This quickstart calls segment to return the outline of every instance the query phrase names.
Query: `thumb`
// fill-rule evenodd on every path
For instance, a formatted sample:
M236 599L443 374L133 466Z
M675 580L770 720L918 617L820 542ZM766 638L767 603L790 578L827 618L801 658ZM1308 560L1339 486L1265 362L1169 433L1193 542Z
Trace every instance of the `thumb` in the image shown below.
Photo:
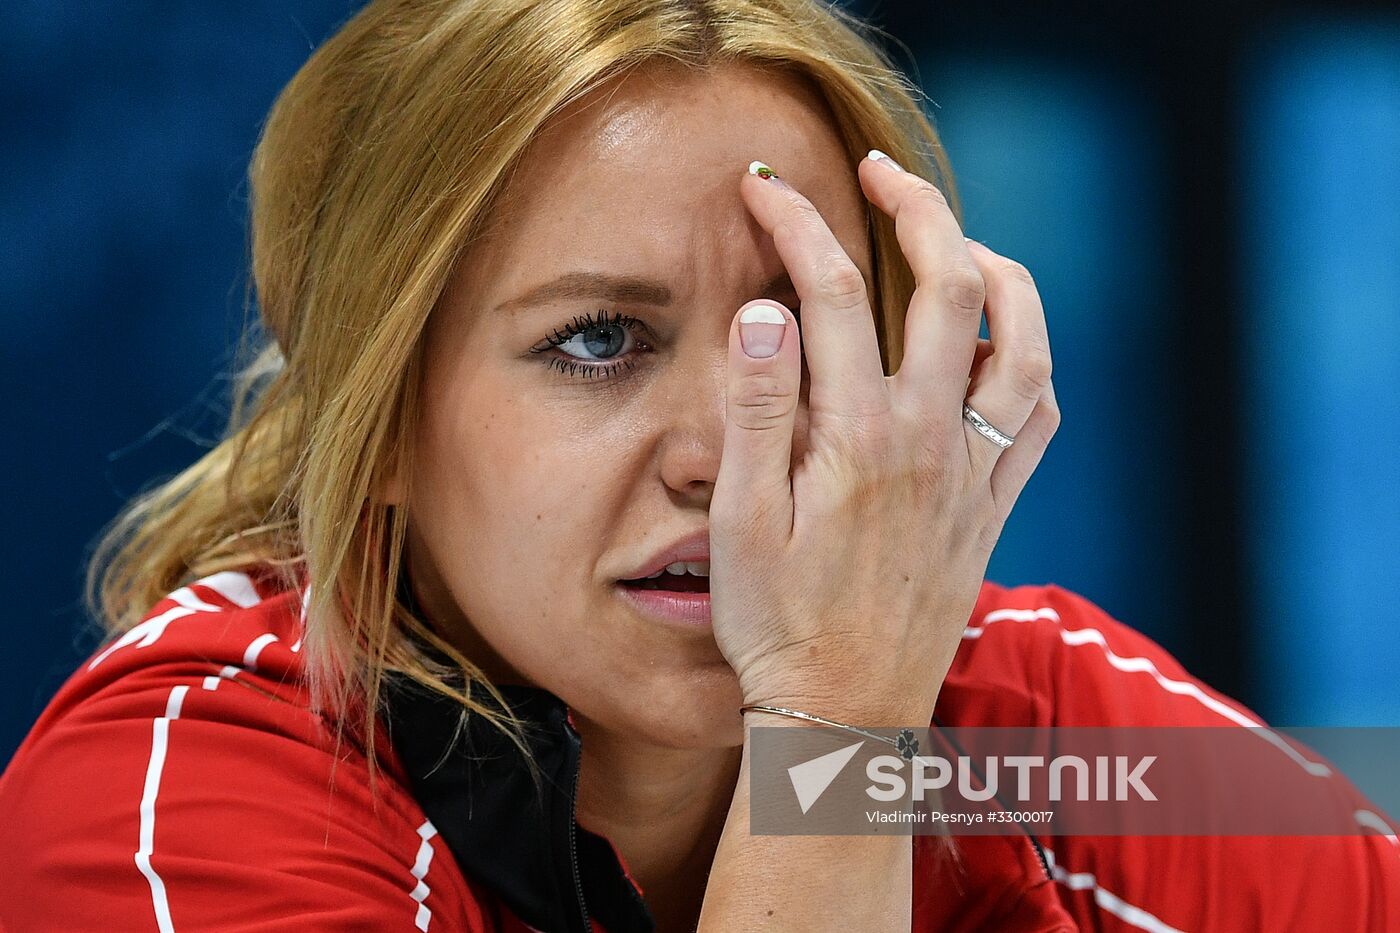
M795 316L779 303L766 299L747 303L736 316L730 331L725 432L721 462L716 481L716 494L737 496L729 503L751 519L756 512L776 522L785 519L784 531L791 529L792 505L790 470L793 434L801 381L801 348Z

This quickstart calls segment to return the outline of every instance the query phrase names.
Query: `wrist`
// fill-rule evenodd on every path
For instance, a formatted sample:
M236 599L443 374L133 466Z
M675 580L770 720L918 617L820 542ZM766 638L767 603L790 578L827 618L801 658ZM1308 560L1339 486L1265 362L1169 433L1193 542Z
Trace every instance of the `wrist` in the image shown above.
M759 699L747 699L740 706L746 725L823 725L800 717L757 709L745 709L750 706L764 706L790 710L865 729L900 728L928 728L932 717L932 710L922 703L910 703L905 697L891 698L852 697L836 699L798 694L783 694Z

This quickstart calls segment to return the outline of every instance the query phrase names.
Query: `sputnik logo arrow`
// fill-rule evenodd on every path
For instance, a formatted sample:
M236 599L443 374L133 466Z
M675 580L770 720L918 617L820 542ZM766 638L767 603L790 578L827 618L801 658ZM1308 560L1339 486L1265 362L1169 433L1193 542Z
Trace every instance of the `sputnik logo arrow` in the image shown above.
M862 741L791 767L788 772L803 814L805 814L830 785L864 742Z

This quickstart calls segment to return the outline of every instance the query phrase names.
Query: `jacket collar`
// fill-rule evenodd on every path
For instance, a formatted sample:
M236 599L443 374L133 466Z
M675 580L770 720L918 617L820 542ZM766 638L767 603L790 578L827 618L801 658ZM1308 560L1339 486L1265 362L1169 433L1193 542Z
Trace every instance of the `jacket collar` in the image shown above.
M384 718L392 747L406 773L412 794L470 880L491 890L520 920L545 933L592 933L591 916L609 933L654 933L654 920L610 842L576 823L575 806L582 742L564 701L545 689L521 685L497 685L512 712L529 723L525 743L541 774L537 784L518 746L478 715L461 716L462 706L393 671L387 675ZM482 685L473 683L470 696L491 710L504 710Z

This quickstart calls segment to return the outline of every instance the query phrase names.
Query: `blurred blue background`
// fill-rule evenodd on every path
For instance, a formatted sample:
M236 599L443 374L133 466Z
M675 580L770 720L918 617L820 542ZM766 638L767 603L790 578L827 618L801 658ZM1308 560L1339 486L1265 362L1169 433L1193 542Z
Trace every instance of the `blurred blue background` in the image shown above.
M1176 4L1163 11L1008 1L930 12L929 4L847 3L894 36L892 54L918 79L952 158L971 236L1025 263L1036 276L1048 313L1063 425L1004 533L988 575L1001 583L1054 582L1078 591L1160 642L1194 672L1280 725L1400 725L1400 492L1400 12L1377 5ZM0 6L0 288L3 294L4 485L13 504L0 545L11 588L0 630L0 763L98 636L78 598L86 548L127 497L190 462L217 433L226 410L224 374L245 315L245 166L267 107L311 50L360 5L350 0L263 0L236 4L12 3Z

